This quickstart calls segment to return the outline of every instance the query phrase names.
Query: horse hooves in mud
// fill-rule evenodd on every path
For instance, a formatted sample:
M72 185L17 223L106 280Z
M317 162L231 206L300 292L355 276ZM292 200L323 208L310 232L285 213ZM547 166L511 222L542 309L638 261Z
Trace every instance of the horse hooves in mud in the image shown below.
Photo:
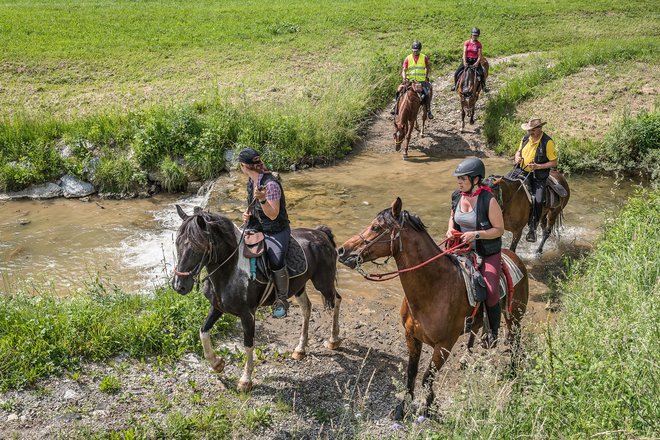
M333 341L327 340L324 343L325 348L329 350L335 350L339 348L340 348L343 341L342 339L338 339Z
M405 151L402 155L402 159L405 160L409 159L408 158L408 153L406 152Z

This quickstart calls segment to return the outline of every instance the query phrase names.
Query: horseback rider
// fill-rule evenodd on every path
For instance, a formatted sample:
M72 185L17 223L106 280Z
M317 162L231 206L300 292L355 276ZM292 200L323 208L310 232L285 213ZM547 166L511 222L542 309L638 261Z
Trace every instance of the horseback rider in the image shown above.
M514 161L517 166L507 177L514 178L522 178L531 190L533 201L533 208L529 218L527 242L536 242L536 229L541 217L544 201L545 187L551 168L556 167L558 162L558 158L554 141L541 129L546 122L542 122L540 118L532 118L526 123L521 125L522 129L528 132L523 137L514 157Z
M284 192L281 184L273 174L267 170L260 157L259 153L253 149L247 148L239 153L238 160L241 171L248 176L247 189L247 198L248 206L243 215L243 220L246 224L246 229L254 229L264 232L266 247L266 252L274 278L277 297L274 306L272 316L276 318L283 318L287 316L288 307L289 277L285 263L285 259L291 235Z
M482 88L484 92L488 92L489 90L486 85L486 74L482 65L485 60L482 54L482 45L479 40L480 32L480 28L474 27L471 31L471 38L465 41L463 50L462 61L454 75L454 84L451 90L455 92L461 73L465 70L465 66L476 66L478 76L481 82Z
M488 187L481 185L485 175L485 166L481 159L475 158L469 158L462 161L452 175L457 177L458 190L452 194L452 208L446 236L451 239L456 231L462 232L461 241L467 243L472 243L472 249L483 259L478 269L485 281L487 289L486 307L489 324L492 334L492 339L488 345L493 348L496 342L502 313L498 291L502 260L501 254L502 236L504 232L504 223L503 216L500 206Z
M423 92L422 102L426 107L428 119L434 119L431 110L431 104L433 92L431 83L429 81L430 66L428 56L421 53L422 45L419 41L412 42L412 53L405 58L403 62L402 77L404 84L407 80L419 82L422 86ZM398 112L398 104L400 96L403 94L405 85L401 84L398 88L395 97L395 104L390 113L394 115Z

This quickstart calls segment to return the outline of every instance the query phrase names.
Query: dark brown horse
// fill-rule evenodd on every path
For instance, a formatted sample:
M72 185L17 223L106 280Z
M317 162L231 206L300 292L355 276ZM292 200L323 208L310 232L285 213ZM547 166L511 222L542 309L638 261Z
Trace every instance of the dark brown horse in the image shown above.
M227 218L217 214L196 210L194 214L189 216L177 205L177 211L183 222L177 233L176 244L178 261L172 284L174 290L184 295L192 290L195 279L205 266L209 274L203 281L203 291L211 305L205 321L200 330L200 334L205 358L216 372L221 373L225 365L224 360L218 357L212 346L210 338L210 330L218 319L225 313L230 313L240 318L243 329L246 360L243 373L237 388L241 391L249 391L252 386L253 358L255 323L255 314L258 307L273 304L275 297L274 289L266 293L266 286L251 278L250 261L242 255L244 245L242 231ZM317 290L322 293L326 309L333 309L332 331L330 339L326 343L326 347L332 350L341 346L338 321L341 298L335 288L336 268L336 252L333 234L327 226L320 226L316 229L298 228L292 229L292 235L302 247L307 261L307 272L290 280L289 296L294 296L301 308L303 316L302 330L299 342L292 355L293 359L301 359L305 356L311 307L311 303L305 291L306 281L311 280Z
M396 151L401 150L401 145L405 140L403 155L404 160L408 155L408 149L413 127L419 130L417 120L418 114L422 104L418 93L422 93L422 85L415 81L405 81L403 93L399 101L398 110L394 122L396 130L394 134L395 146ZM423 110L422 115L422 126L420 136L424 135L427 112Z
M468 300L465 284L459 270L448 256L444 255L417 269L399 274L405 295L401 308L401 315L409 356L407 371L407 389L412 399L423 344L429 344L433 349L432 360L422 380L422 386L426 385L436 371L440 369L447 359L457 339L463 334L465 318L473 312ZM417 216L402 210L402 201L398 197L390 207L380 212L363 231L346 241L338 251L340 262L352 268L358 268L362 263L372 261L382 257L393 256L399 270L414 267L441 253L440 249ZM520 323L527 306L528 296L528 281L526 267L514 253L505 250L524 276L515 286L511 315L505 316L508 342L517 343ZM396 407L395 417L400 420L404 413L404 400ZM482 324L482 318L478 313L474 325L475 332ZM426 402L427 409L434 398L431 386ZM507 310L505 302L501 310Z
M477 65L466 66L464 70L459 77L457 91L461 107L461 133L464 133L465 119L466 113L469 118L470 125L474 124L475 109L481 90L481 83L478 78L477 71ZM484 61L482 64L485 76L487 77L488 67L488 63Z
M524 228L527 224L531 210L531 204L521 181L499 176L490 176L483 184L492 188L502 208L504 220L504 228L513 233L510 249L515 252ZM565 197L560 197L559 206L552 208L544 206L539 224L543 232L542 238L536 252L540 254L546 241L554 230L557 235L562 225L563 211L570 198L570 189L566 180L562 174L552 169L550 175L556 179L568 193Z

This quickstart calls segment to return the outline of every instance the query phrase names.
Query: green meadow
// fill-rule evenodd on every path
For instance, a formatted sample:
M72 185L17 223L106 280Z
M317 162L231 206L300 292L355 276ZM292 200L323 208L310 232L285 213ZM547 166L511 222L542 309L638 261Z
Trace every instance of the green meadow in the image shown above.
M215 177L224 167L223 152L249 146L261 149L272 167L282 169L294 163L326 163L349 152L368 115L386 105L399 78L400 64L414 38L421 40L436 69L459 61L461 46L472 26L480 26L486 57L526 52L544 52L560 66L565 57L579 59L575 67L614 60L642 59L657 63L658 18L652 1L621 2L601 1L520 1L490 1L418 2L411 8L392 1L210 2L153 1L41 2L16 1L0 4L1 41L0 70L0 189L15 190L68 173L93 182L100 191L129 192L145 187L147 171L161 171L165 190L178 190L187 179ZM501 124L485 121L497 131L489 140L497 145ZM562 74L562 68L552 70L548 80Z

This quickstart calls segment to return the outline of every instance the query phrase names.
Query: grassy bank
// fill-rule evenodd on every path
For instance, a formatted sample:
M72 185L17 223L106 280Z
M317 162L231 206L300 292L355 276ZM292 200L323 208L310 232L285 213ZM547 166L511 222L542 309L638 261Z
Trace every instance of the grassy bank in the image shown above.
M516 52L554 50L586 40L594 45L615 39L624 46L637 29L648 24L649 1L639 1L621 5L608 1L517 2L501 0L487 4L420 2L416 8L401 8L397 2L297 2L186 2L161 0L145 3L125 1L75 4L60 0L38 5L22 0L0 6L0 17L4 21L0 77L4 93L0 94L0 189L13 190L70 173L94 182L100 191L130 192L145 186L149 172L160 172L162 187L175 191L186 180L215 176L223 166L223 151L252 145L266 151L266 158L274 168L284 168L292 163L325 161L344 155L351 147L362 120L390 98L411 39L419 38L435 66L458 61L461 45L473 23L465 24L465 17L478 17L488 57ZM651 38L634 42L648 48Z
M90 285L87 292L60 299L47 294L32 296L19 293L0 295L0 391L32 385L39 379L69 371L75 371L82 361L103 361L110 357L124 353L135 358L156 357L162 361L174 359L187 352L202 352L198 334L202 318L208 310L208 302L201 294L191 293L187 298L168 290L159 290L152 296L123 293L119 291L108 291L101 285ZM221 334L228 329L234 318L224 317L214 328L214 332Z

